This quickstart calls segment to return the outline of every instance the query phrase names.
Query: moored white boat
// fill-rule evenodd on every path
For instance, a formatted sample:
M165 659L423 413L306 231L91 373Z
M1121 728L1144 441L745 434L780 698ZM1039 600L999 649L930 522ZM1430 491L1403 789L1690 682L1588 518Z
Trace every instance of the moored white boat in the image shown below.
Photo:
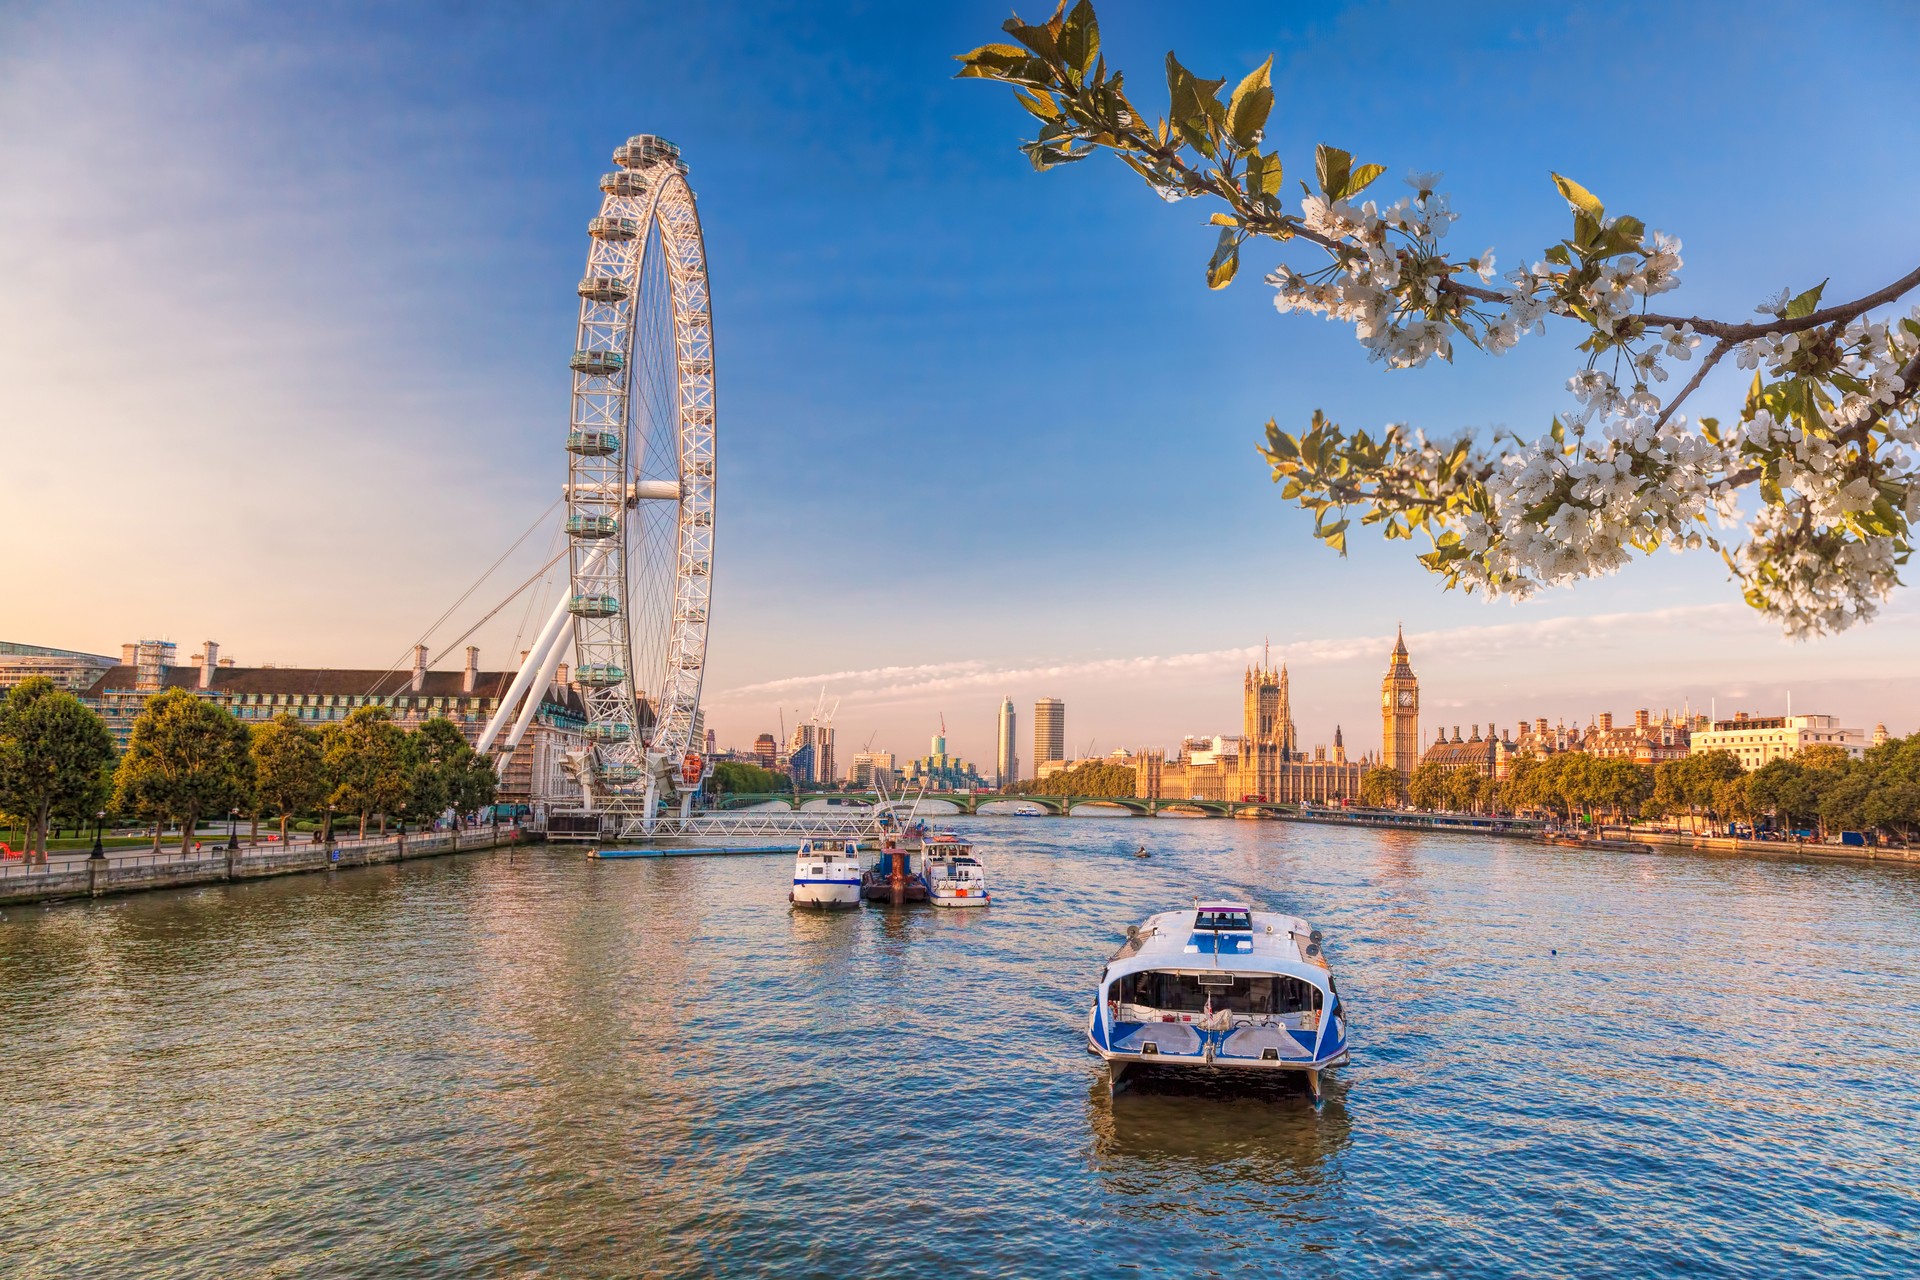
M1115 1086L1137 1065L1203 1071L1302 1072L1317 1101L1321 1072L1348 1061L1346 1012L1312 926L1295 916L1259 911L1237 902L1197 903L1193 909L1162 912L1129 929L1127 942L1105 964L1087 1029L1089 1049L1107 1061Z
M943 831L928 838L924 848L924 873L929 889L929 899L935 906L962 908L984 907L991 904L991 895L987 885L984 866L973 854L971 847L957 834Z
M802 843L796 856L790 900L796 907L845 908L858 907L861 899L861 867L857 844L849 841L838 847L829 842L816 843L810 840Z

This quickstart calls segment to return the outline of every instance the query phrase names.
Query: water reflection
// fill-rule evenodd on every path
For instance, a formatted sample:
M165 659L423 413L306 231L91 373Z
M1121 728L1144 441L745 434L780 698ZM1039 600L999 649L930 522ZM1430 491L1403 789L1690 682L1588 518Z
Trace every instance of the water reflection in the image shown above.
M1335 1274L1507 1275L1527 1265L1552 1273L1920 1273L1911 1225L1920 1023L1920 877L1913 870L1594 854L1478 840L1248 823L981 819L964 825L989 861L994 907L791 911L783 857L589 863L566 849L486 856L9 913L0 922L0 1098L11 1145L0 1172L7 1269L29 1276L203 1274L901 1275L1154 1273L1171 1270L1324 1274L1307 1255L1329 1248ZM1354 1053L1317 1111L1294 1081L1255 1090L1145 1077L1116 1099L1080 1041L1094 979L1129 922L1223 888L1319 924L1354 1020Z
M1118 1093L1111 1090L1103 1070L1085 1092L1092 1167L1126 1186L1167 1177L1202 1180L1244 1176L1261 1182L1313 1186L1328 1180L1334 1159L1346 1151L1351 1139L1346 1086L1330 1073L1322 1105L1316 1110L1302 1083L1291 1079L1249 1081L1224 1078L1188 1078L1171 1074L1132 1074Z

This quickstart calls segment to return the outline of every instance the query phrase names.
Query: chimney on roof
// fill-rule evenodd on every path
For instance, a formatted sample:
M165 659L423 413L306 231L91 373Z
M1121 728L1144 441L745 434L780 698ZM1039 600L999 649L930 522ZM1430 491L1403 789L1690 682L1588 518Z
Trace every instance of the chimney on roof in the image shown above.
M205 644L200 669L199 687L204 690L211 688L213 672L218 665L218 643L209 639Z
M570 667L567 663L562 662L557 665L556 672L556 692L564 690L569 686Z
M479 657L479 650L477 646L467 646L465 652L465 665L463 675L462 692L469 695L475 692L477 684Z
M1453 728L1453 732L1452 743L1458 743L1462 742L1460 726L1456 724Z
M428 648L423 644L417 644L414 648L414 656L411 677L411 691L418 694L423 688L426 671Z
M222 669L230 669L236 666L235 660L230 658L219 658L217 666Z
M138 645L134 643L124 643L121 648L121 665L130 666L136 665Z
M1480 742L1479 723L1474 723L1472 727L1470 742Z

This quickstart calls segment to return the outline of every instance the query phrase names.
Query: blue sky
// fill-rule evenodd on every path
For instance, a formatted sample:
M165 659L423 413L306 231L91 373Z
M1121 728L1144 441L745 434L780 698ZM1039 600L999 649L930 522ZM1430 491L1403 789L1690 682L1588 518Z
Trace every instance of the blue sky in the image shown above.
M0 17L0 424L8 462L0 635L107 652L139 634L217 640L238 660L385 666L556 496L583 232L610 149L634 131L674 137L691 163L711 257L719 348L722 491L708 707L723 739L742 741L820 694L840 699L843 740L917 753L942 712L958 749L985 756L998 697L1066 696L1075 747L1152 743L1235 727L1239 668L1266 635L1291 663L1303 736L1377 746L1376 683L1395 622L1405 620L1433 721L1474 723L1710 701L1771 710L1783 700L1905 730L1920 722L1910 592L1870 629L1794 646L1739 604L1716 560L1661 556L1617 577L1513 607L1445 594L1396 546L1359 538L1344 562L1310 541L1307 518L1281 502L1252 449L1268 416L1298 424L1319 406L1349 425L1538 426L1562 406L1573 359L1563 330L1497 359L1384 375L1340 327L1273 314L1256 250L1231 290L1205 290L1206 209L1165 206L1110 161L1035 176L1015 149L1026 121L1002 89L952 79L951 55L995 38L1001 6L149 6L10 4ZM1320 140L1405 170L1444 170L1463 253L1493 245L1509 267L1560 235L1567 215L1545 176L1557 168L1686 242L1685 308L1738 317L1775 289L1833 278L1829 298L1884 284L1918 254L1912 69L1920 55L1920 10L1892 3L1828 6L1245 6L1102 5L1104 43L1149 104L1168 47L1203 74L1236 76L1277 50L1273 145L1303 175ZM479 636L489 666L514 648L517 607ZM537 537L499 581L515 582L540 561Z

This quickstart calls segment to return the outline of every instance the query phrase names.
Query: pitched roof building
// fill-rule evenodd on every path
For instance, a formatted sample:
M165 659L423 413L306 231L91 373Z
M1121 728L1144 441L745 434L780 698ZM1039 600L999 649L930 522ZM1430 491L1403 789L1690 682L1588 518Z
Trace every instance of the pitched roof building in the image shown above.
M126 749L134 723L152 697L171 688L188 691L221 707L245 723L263 723L286 713L317 728L344 720L353 710L366 706L384 707L401 727L411 729L427 719L444 717L458 725L471 742L479 736L515 677L515 671L480 671L478 648L467 647L465 667L459 671L428 670L426 646L416 646L412 669L383 672L367 669L240 667L218 656L218 644L209 640L188 666L173 664L175 646L164 641L125 646L122 662L106 669L78 695L103 718L119 750ZM562 664L553 683L543 692L533 725L510 761L501 781L501 803L531 804L568 792L559 762L565 751L584 748L585 705Z

